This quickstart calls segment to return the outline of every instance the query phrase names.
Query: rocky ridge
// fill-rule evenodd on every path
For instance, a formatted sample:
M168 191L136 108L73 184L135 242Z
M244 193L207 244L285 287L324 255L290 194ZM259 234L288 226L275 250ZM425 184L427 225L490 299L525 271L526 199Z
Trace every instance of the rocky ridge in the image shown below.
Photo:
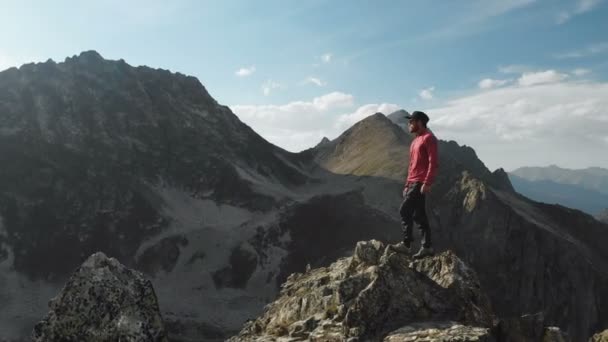
M451 252L446 252L430 259L415 261L403 254L393 252L384 244L375 240L358 242L353 256L340 259L329 266L291 275L283 285L278 299L269 306L261 317L249 323L233 341L253 340L258 341L269 341L288 336L293 341L308 339L314 341L364 341L379 340L410 323L423 322L434 327L461 324L471 334L487 334L493 323L493 315L488 299L481 291L475 273ZM394 336L412 332L401 330L394 332Z
M493 312L488 298L481 287L475 271L450 251L420 260L413 260L408 255L393 252L389 246L375 240L358 242L352 256L340 259L329 266L293 274L285 282L277 299L266 307L265 312L258 318L248 322L240 333L228 341L381 341L390 342L425 341L569 341L568 337L558 327L544 327L542 320L532 320L533 330L540 332L538 336L513 325L501 325Z

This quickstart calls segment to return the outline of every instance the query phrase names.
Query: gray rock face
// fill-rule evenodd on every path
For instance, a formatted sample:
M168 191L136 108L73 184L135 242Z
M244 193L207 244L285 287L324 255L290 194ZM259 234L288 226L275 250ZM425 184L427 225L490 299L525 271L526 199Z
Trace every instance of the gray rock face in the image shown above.
M413 261L409 256L393 252L382 243L373 241L359 242L352 257L343 258L325 268L314 269L304 274L292 274L283 286L279 298L267 307L265 313L259 318L246 324L245 328L232 341L256 341L293 340L303 339L325 341L379 341L386 337L386 341L407 341L414 336L450 336L463 341L493 341L488 333L494 318L488 300L481 291L475 272L449 251L421 261Z
M155 294L151 284L141 273L128 269L113 258L108 258L102 253L96 253L89 257L71 277L61 292L50 303L50 311L44 320L37 324L33 333L33 340L37 342L60 341L136 341L168 341Z

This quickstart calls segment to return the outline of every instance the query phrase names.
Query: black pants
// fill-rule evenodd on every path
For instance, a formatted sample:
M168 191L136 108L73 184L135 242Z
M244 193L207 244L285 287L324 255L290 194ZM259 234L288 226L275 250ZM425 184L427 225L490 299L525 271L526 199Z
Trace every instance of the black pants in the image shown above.
M427 247L431 247L431 235L427 216L425 206L425 195L421 193L422 182L415 182L410 184L404 189L403 196L403 201L400 207L400 213L402 220L403 239L405 243L410 243L414 241L413 234L413 227L414 221L418 224L422 237L422 246Z

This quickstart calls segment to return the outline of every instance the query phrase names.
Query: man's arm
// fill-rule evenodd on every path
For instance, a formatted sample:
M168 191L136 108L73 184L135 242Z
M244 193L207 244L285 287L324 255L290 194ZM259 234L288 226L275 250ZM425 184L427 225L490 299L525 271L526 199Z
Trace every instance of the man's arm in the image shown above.
M428 157L428 167L427 172L425 178L423 182L426 187L430 187L434 180L437 172L438 166L438 151L437 144L438 146L437 140L435 136L431 136L425 140L425 147L427 151Z

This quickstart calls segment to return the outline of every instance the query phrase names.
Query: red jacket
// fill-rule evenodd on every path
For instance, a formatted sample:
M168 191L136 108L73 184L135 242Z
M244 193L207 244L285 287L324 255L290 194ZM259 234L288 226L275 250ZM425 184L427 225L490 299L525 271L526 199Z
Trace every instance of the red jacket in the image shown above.
M431 186L437 172L438 165L437 138L428 129L424 133L415 137L410 146L410 158L409 162L408 175L405 184L418 181Z

